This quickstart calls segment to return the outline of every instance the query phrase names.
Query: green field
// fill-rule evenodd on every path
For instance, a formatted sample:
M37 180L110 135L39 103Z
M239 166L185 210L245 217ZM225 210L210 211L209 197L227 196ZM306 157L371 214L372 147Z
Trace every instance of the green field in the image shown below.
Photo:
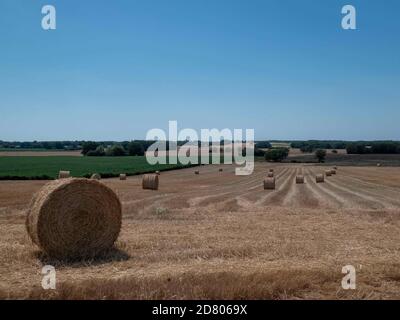
M64 170L71 171L71 175L75 177L88 177L94 173L99 173L103 177L115 177L122 173L129 175L133 175L142 173L153 172L157 170L161 171L182 168L184 165L149 165L144 156L128 157L86 157L64 156L48 156L42 157L20 156L14 157L0 157L0 180L37 179L53 179L57 177L60 170Z

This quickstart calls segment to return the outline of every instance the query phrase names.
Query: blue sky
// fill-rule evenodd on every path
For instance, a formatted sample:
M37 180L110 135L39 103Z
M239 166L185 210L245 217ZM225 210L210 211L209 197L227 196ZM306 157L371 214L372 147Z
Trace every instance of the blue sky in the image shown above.
M68 139L119 140L144 138L148 129L167 128L169 120L177 120L180 128L255 128L256 139L400 139L399 121L400 117L400 2L396 0L341 1L335 0L159 0L83 0L0 0L0 140L53 140ZM41 27L41 7L48 3L57 8L57 31L44 31ZM357 30L341 30L341 7L350 3L357 8Z

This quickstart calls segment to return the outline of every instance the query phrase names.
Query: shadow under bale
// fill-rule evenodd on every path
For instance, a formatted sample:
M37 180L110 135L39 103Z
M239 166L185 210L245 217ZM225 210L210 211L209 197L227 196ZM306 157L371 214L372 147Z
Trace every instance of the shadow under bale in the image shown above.
M37 259L44 265L50 265L56 267L67 266L76 268L80 268L85 266L89 266L100 265L112 262L126 261L130 258L129 254L122 250L116 247L113 247L98 253L96 255L92 256L69 258L54 258L48 255L42 251L35 251L34 254Z

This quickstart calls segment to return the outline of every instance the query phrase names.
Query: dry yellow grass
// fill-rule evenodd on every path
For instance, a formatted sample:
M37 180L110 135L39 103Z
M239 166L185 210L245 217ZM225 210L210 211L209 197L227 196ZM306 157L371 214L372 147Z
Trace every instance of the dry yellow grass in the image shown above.
M278 182L276 190L264 190L262 182L267 168L265 164L258 164L253 175L246 177L235 176L233 167L224 166L224 175L220 175L214 166L204 166L200 176L194 176L191 169L163 173L163 183L156 194L141 189L141 177L133 177L123 183L117 179L102 180L120 196L123 209L123 224L121 234L115 249L96 259L77 262L51 260L39 254L24 230L25 211L32 195L44 182L0 182L0 298L116 299L328 299L400 299L400 187L393 185L400 181L400 172L394 168L340 168L340 174L323 184L316 184L314 178L320 167L305 166L301 170L306 183L299 185L292 183L301 169L291 165L278 165L274 167ZM57 291L44 291L40 286L42 278L41 269L44 264L54 264L57 271ZM357 273L357 290L344 291L341 287L342 267L349 264L355 265Z

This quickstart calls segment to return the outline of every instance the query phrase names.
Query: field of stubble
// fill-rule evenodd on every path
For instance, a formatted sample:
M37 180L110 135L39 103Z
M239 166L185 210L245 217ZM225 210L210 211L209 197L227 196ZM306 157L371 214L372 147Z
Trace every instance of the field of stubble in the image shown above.
M48 260L40 254L28 238L24 225L25 213L31 197L45 182L41 181L0 181L0 298L113 299L359 299L400 299L400 172L399 168L373 167L339 167L337 176L328 177L324 184L315 184L315 174L324 171L325 167L259 163L251 176L234 176L234 166L223 166L224 172L218 172L218 166L201 166L199 175L193 175L194 168L161 173L159 191L141 190L141 176L132 177L125 181L110 179L102 181L118 193L123 205L123 227L115 249L97 260L74 262ZM41 290L41 267L46 264L55 265L57 272L57 290ZM356 267L356 290L345 291L341 288L342 268L345 264ZM278 187L273 191L263 190L262 183L267 171L270 167L274 167ZM294 184L295 176L300 173L305 174L305 185Z

